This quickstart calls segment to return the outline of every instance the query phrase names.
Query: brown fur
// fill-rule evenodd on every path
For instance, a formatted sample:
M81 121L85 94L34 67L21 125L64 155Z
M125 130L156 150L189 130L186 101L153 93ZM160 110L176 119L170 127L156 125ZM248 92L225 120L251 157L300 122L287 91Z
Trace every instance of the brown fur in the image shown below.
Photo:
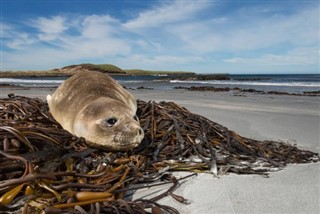
M66 130L79 137L84 137L87 141L91 145L109 150L125 150L133 148L140 143L144 135L139 123L135 118L137 107L136 101L133 96L113 79L107 75L99 72L91 72L79 72L62 83L52 96L48 95L47 100L48 100L49 108L53 116L62 126ZM118 122L111 127L105 122L111 118L116 118Z

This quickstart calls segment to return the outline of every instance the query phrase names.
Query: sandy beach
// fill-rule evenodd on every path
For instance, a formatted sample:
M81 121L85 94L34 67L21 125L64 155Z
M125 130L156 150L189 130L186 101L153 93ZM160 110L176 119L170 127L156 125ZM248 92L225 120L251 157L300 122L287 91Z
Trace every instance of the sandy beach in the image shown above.
M187 108L192 112L206 117L225 126L243 136L260 140L281 140L292 144L296 143L300 148L320 153L320 97L297 96L262 95L249 93L241 96L235 96L231 93L223 92L197 92L182 90L157 91L153 90L130 90L136 98L147 101L151 100L158 101L172 101ZM269 178L257 175L240 175L230 174L216 178L209 174L201 174L187 180L174 192L188 199L191 203L187 205L178 203L169 196L158 202L175 207L182 213L320 213L320 163L301 165L291 165L278 172L271 173ZM44 99L47 94L52 93L52 90L45 89L16 90L5 88L0 88L0 98L6 97L8 93L31 97L38 97ZM132 198L137 198L142 196L150 197L150 190L137 192ZM155 189L151 191L157 192L159 190Z

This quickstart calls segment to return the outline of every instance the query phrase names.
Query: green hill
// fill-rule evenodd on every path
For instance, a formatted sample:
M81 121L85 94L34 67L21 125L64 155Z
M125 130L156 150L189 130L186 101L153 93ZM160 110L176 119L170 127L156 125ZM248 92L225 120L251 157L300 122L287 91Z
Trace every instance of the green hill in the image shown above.
M153 71L149 70L135 69L128 69L130 70L125 70L126 73L132 75L155 75L172 74L182 74L180 75L187 74L194 74L193 72L177 71Z
M55 69L42 71L0 71L0 78L16 78L39 77L57 77L62 76L64 77L73 75L79 72L86 71L97 71L109 74L114 76L115 75L161 75L161 79L164 80L180 79L181 80L229 80L230 78L228 74L197 74L193 72L179 71L156 71L137 69L130 69L124 70L114 65L110 64L98 64L82 63L84 64L71 65L63 67L59 69Z
M110 64L98 64L82 63L84 64L71 65L63 67L59 69L55 69L42 71L0 71L0 78L11 77L36 77L59 76L69 76L81 71L85 70L94 71L98 71L109 74L114 75L175 75L196 74L192 72L176 71L155 71L138 69L134 69L124 70L114 65Z
M63 67L59 69L55 69L42 71L0 71L0 78L9 77L35 77L58 76L69 76L74 74L82 70L101 71L99 72L107 73L113 75L153 75L176 74L182 74L180 75L189 74L196 74L192 72L180 71L154 71L138 69L134 69L124 70L114 65L110 64L98 64L84 63L82 64L74 65L70 65Z
M119 74L126 74L126 72L120 68L114 65L110 64L97 64L83 63L85 64L73 65L67 66L62 68L61 70L73 69L78 67L79 68L83 68L83 69L99 71L104 73Z

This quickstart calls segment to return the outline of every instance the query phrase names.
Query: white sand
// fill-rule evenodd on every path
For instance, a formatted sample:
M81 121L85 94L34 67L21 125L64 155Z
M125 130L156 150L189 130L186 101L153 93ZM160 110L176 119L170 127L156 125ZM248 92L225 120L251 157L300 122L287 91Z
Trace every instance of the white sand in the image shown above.
M147 101L151 100L160 101L173 101L187 108L191 111L204 116L227 127L243 136L263 140L282 140L291 143L297 143L300 148L320 152L320 137L319 133L320 127L320 97L308 97L246 94L246 97L234 96L229 93L197 92L190 92L182 90L169 91L135 90L132 93L139 99ZM190 178L174 192L192 201L189 205L180 204L169 196L163 199L158 203L170 205L176 208L182 213L292 213L320 213L320 163L300 165L290 165L280 172L271 173L269 179L258 175L239 175L231 174L216 178L208 174L201 174L194 178ZM9 91L19 95L44 98L48 92L44 90L22 90L14 91L6 89L0 89L0 97L5 97ZM150 190L145 191L138 191L133 197L137 198L143 196L150 198Z
M263 140L280 140L298 144L300 148L320 152L320 137L319 132L320 128L320 97L277 96L246 94L246 97L233 96L229 93L197 92L178 91L162 92L146 91L133 91L137 98L145 100L159 100L173 101L187 108L191 111L204 116L227 127L243 136ZM231 174L216 178L208 174L202 174L184 183L175 193L183 196L191 201L191 205L182 205L175 201L169 196L159 202L173 206L183 213L320 213L320 163L301 165L290 165L283 170L275 173L271 173L269 179L256 175L239 175Z

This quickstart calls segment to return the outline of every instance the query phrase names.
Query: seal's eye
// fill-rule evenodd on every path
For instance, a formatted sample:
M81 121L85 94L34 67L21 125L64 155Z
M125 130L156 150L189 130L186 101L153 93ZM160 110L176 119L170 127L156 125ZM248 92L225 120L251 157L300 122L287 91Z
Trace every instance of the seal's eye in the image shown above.
M106 119L103 123L104 126L111 127L118 121L117 118L113 117Z

